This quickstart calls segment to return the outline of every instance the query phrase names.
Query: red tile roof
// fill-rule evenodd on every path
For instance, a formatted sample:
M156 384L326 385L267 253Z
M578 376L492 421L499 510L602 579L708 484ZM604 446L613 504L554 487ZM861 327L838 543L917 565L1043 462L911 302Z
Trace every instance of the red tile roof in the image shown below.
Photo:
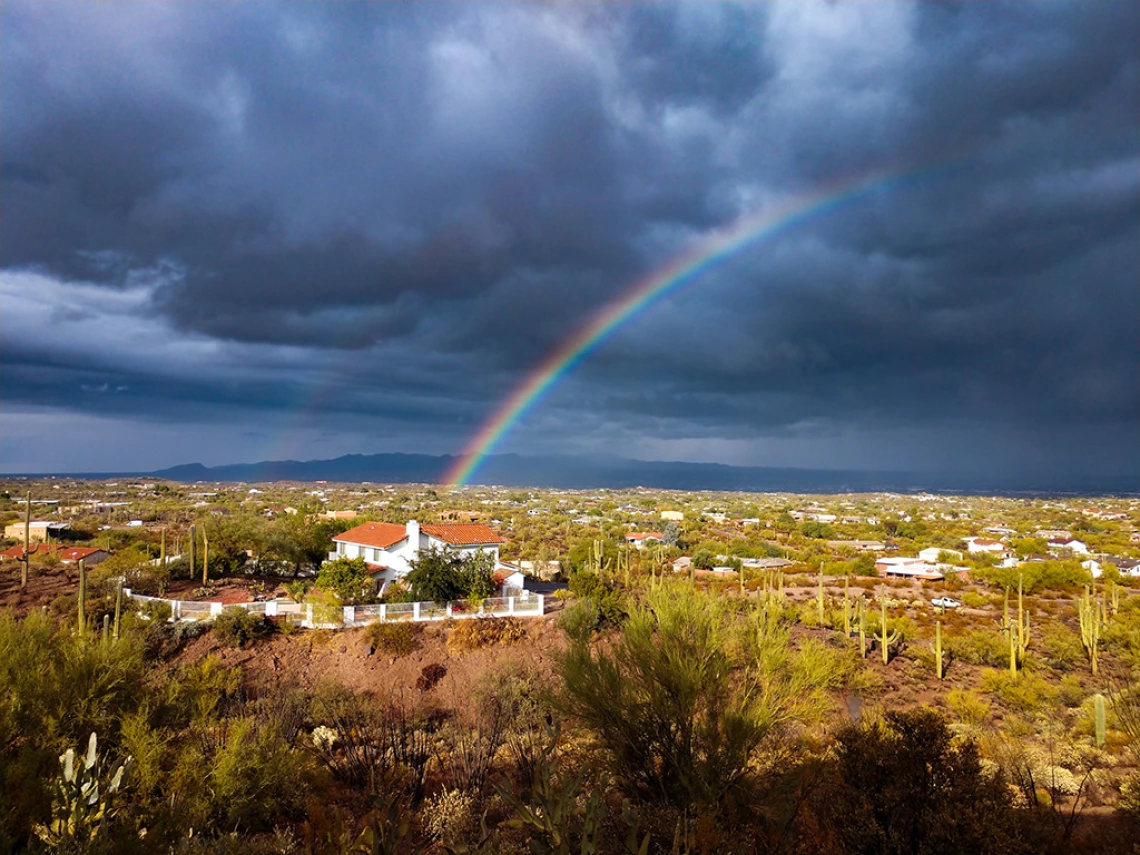
M427 524L421 526L421 532L452 545L490 545L506 543L503 539L488 526L481 524Z
M75 561L84 560L97 553L106 553L106 550L97 548L81 547L72 547L63 550L59 555L60 560L65 561Z
M663 533L659 532L631 532L626 535L626 540L640 540L652 538L663 540Z
M62 545L38 543L31 546L29 551L32 556L45 556L54 554L63 549ZM7 559L22 560L24 553L24 549L23 545L18 545L0 553L0 558Z
M367 522L346 531L334 537L333 541L358 544L370 547L386 549L406 539L407 535L406 528L401 525L378 522Z

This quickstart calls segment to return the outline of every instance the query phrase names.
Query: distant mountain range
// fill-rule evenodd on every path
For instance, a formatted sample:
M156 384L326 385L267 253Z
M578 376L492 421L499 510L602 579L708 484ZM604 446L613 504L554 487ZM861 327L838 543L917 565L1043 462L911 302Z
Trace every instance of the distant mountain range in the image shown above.
M488 457L477 473L477 484L518 487L544 487L573 489L645 487L663 489L729 491L823 493L864 492L918 492L1091 494L1136 492L1140 486L1130 475L1075 479L956 475L949 473L888 472L734 466L725 464L647 461L616 457L525 456L505 454ZM298 461L273 461L208 467L196 462L150 473L131 473L183 482L204 481L240 482L301 481L404 483L440 483L455 460L451 455L437 456L397 453L368 455L351 454L328 460Z

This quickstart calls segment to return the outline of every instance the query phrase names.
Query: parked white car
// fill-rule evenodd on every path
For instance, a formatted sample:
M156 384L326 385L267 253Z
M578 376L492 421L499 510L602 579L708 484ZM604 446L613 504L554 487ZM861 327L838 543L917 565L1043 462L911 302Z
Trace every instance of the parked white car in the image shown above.
M944 609L958 608L962 606L962 603L950 597L940 597L932 600L931 602L933 606Z

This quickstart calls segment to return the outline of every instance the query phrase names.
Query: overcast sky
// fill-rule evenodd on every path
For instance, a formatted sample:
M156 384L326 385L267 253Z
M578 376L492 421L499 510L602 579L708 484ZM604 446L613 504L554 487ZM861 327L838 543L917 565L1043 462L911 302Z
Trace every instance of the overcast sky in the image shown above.
M535 364L613 299L718 228L824 186L915 163L941 166L801 223L666 299L624 326L530 413L500 451L621 454L628 457L816 467L1075 473L1140 471L1140 7L1135 2L615 4L540 3L6 3L0 6L0 469L7 472L129 469L399 451L455 454Z

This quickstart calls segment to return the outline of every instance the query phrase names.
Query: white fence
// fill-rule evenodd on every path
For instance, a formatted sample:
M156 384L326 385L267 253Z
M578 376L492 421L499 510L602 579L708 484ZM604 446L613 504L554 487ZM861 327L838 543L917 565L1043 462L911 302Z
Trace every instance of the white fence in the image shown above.
M287 623L305 628L328 628L333 629L359 627L378 622L418 622L460 619L504 617L536 617L544 614L544 596L523 590L520 595L471 601L467 600L439 604L432 602L393 603L352 606L339 606L316 603L297 603L291 600L278 600L233 604L237 607L281 623ZM164 604L171 608L171 621L190 620L207 620L217 617L228 605L218 602L204 602L163 599L136 594L124 587L125 596L143 603Z

